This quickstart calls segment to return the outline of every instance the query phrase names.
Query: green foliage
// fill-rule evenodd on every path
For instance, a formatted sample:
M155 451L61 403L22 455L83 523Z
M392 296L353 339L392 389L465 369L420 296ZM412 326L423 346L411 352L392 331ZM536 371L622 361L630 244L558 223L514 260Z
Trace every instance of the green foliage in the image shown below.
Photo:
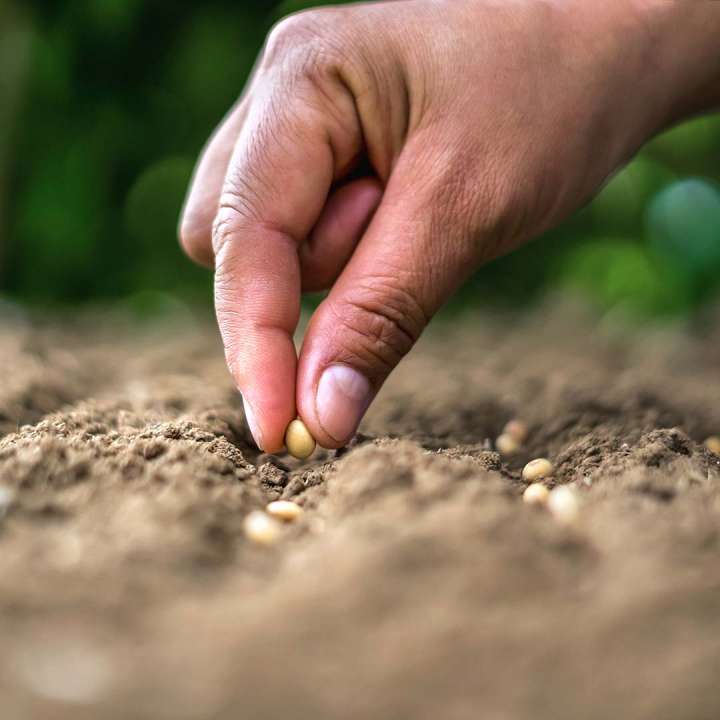
M687 179L672 185L657 195L649 205L647 216L648 231L651 247L675 265L682 268L698 282L705 281L712 283L720 273L720 191L716 185L699 179Z
M619 310L629 317L638 318L646 315L673 314L686 310L691 302L691 278L676 267L659 259L645 248L627 239L600 239L584 243L570 251L564 261L559 277L561 283L587 295L602 310Z
M16 1L13 7L2 4L0 36L5 72L0 72L4 98L23 97L19 113L13 101L0 118L0 292L28 301L65 302L123 298L138 314L171 303L170 298L210 300L210 276L184 257L175 239L176 223L195 158L215 126L239 96L270 26L281 16L314 5L306 0L241 3L231 0L161 2L157 0L81 0L71 3L54 0ZM714 181L720 180L720 117L703 117L677 128L652 141L642 154L610 181L594 202L539 241L481 270L457 296L456 305L478 302L525 303L553 285L576 288L606 310L619 308L635 316L679 314L712 297L720 286L720 193Z
M635 235L641 230L644 209L654 194L674 180L674 175L668 168L649 157L642 156L620 171L603 189L591 205L592 227L602 233L610 232Z

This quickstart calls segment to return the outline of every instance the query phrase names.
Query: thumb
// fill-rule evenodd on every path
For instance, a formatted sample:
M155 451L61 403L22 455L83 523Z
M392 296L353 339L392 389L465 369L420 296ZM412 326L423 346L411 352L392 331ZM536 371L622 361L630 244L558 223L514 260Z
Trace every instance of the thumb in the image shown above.
M399 161L374 218L351 258L327 297L316 310L306 332L299 359L296 403L302 417L320 444L326 447L340 447L351 438L367 408L387 377L414 344L437 309L473 269L468 256L471 243L464 242L467 235L454 217L456 232L452 230L452 219L444 219L448 210L453 214L441 181L435 187L413 188L413 178L428 178L428 173L408 162Z

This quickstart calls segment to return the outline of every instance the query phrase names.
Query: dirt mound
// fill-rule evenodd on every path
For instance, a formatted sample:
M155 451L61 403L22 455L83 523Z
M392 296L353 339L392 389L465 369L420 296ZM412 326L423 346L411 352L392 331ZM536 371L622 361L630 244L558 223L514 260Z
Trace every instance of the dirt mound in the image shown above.
M189 323L161 330L103 329L94 317L63 327L10 326L0 335L0 614L3 630L0 676L4 718L29 718L478 718L708 718L720 715L720 460L701 441L720 430L719 351L710 321L699 330L645 330L641 335L595 325L586 315L554 309L523 316L473 318L452 326L437 324L384 390L349 449L318 452L306 463L254 450L212 328ZM552 458L557 470L549 485L570 484L580 500L579 519L568 525L522 502L522 465L538 455ZM295 499L306 511L272 548L253 545L242 534L246 514L277 498ZM530 431L522 450L509 459L494 452L493 441L509 418L523 418Z

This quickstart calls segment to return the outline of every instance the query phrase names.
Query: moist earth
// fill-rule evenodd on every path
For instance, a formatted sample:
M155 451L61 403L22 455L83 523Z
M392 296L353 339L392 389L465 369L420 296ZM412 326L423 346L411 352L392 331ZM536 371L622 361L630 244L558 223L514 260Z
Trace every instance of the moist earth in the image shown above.
M720 432L719 312L680 326L624 326L612 318L600 320L562 300L530 313L485 312L437 322L384 388L352 443L341 451L318 450L308 461L262 454L254 447L211 322L182 314L139 326L116 314L96 314L55 322L4 318L0 330L0 691L3 718L143 719L366 718L672 719L720 717L720 459L702 444L706 437ZM522 503L524 462L547 456L557 468L549 485L571 484L580 501L575 523L558 523L548 511ZM243 536L243 517L277 498L292 499L306 510L272 547L257 546ZM502 457L492 449L494 440L513 417L528 423L529 436L516 456Z

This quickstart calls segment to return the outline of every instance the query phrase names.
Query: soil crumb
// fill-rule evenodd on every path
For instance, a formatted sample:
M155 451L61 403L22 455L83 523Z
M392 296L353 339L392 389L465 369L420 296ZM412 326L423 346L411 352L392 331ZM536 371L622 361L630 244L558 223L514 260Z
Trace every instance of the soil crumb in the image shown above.
M2 717L113 720L304 718L449 720L469 718L706 720L720 716L720 458L702 445L705 437L720 433L719 313L690 328L623 330L556 303L531 314L482 314L432 328L387 384L352 443L341 451L318 450L308 461L261 454L254 447L212 326L190 321L142 329L96 316L61 325L9 324L0 334L0 592ZM535 457L548 457L556 469L547 486L570 485L579 501L575 522L559 524L545 508L523 504L522 466ZM243 534L243 518L275 499L293 500L305 510L273 546L253 545ZM530 430L519 451L507 458L494 451L494 441L510 419L521 419Z

